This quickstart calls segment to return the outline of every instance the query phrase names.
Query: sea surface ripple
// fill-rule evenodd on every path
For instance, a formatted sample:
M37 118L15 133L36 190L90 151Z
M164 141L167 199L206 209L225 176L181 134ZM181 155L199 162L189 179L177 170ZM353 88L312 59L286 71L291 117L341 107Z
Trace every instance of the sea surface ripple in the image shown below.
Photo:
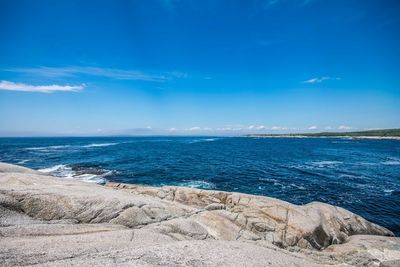
M90 137L70 138L0 138L0 161L21 165L40 170L63 179L75 179L88 182L101 183L108 181L158 186L173 185L247 193L274 197L298 204L320 201L348 209L378 224L385 226L400 236L400 140L378 140L324 139L253 138L193 137Z

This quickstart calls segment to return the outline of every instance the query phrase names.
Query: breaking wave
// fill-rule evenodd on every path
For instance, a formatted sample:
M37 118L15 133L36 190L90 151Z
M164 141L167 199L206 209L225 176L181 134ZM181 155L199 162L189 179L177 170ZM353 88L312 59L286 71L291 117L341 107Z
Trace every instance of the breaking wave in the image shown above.
M116 145L119 143L94 143L92 144L84 145L83 147L87 148L96 147L104 147Z
M192 181L183 182L178 184L178 186L194 188L207 189L212 189L216 187L214 183L209 182L200 180L190 180Z
M107 181L105 177L113 174L113 171L106 170L102 169L97 169L90 167L72 166L72 167L60 164L46 168L40 169L38 171L54 176L64 178L78 180L80 181L101 184L105 184Z

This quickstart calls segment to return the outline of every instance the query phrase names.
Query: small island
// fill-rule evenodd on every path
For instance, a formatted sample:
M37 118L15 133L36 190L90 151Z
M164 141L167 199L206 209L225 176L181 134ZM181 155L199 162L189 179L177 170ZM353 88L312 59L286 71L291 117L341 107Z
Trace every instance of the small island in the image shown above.
M280 134L248 134L242 136L244 137L269 138L340 138L363 139L393 139L400 140L400 129L383 129L379 130L358 131L350 132L331 132L309 133L302 133Z

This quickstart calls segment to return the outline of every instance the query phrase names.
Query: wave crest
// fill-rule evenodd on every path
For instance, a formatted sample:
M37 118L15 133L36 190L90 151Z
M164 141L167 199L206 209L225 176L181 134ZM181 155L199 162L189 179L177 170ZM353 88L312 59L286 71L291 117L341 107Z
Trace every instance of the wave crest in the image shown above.
M104 147L116 145L119 143L94 143L92 144L84 145L83 147L87 148L96 147Z
M61 164L53 166L47 168L39 169L38 171L57 177L77 180L85 182L101 184L105 184L107 181L105 177L113 174L113 171L106 170L102 169L97 169L88 167L75 166L71 167Z

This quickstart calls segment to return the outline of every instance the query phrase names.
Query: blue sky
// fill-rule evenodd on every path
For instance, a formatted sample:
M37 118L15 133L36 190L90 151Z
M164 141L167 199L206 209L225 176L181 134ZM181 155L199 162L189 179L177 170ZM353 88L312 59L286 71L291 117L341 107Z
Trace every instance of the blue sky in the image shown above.
M400 1L362 0L328 0L180 1L155 0L141 1L20 1L0 0L0 136L52 135L109 135L120 134L233 135L247 133L265 133L337 131L400 127Z

